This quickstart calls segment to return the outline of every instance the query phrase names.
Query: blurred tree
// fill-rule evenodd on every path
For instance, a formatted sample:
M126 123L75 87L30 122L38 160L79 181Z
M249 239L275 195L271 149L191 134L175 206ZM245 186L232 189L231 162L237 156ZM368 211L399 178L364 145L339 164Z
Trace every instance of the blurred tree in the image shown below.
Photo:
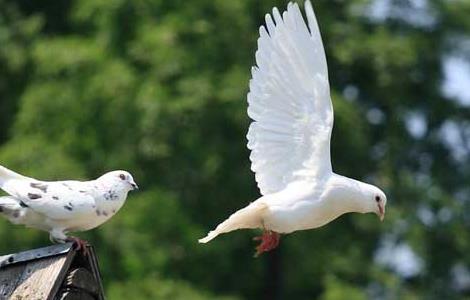
M256 46L257 28L273 5L285 9L285 1L162 0L0 1L0 162L21 172L44 179L95 177L107 170L121 168L130 170L142 188L113 220L99 229L82 235L97 245L109 299L209 299L218 294L242 298L315 299L459 299L469 295L470 226L470 166L467 153L470 146L469 105L443 92L445 58L454 57L469 59L468 42L470 5L467 1L355 0L314 1L328 59L335 114L332 150L335 171L386 187L389 200L386 222L380 225L374 216L347 215L319 230L300 232L284 237L278 251L253 260L253 231L236 232L202 247L195 241L230 213L259 197L248 159L245 136L248 125L245 98ZM10 242L0 244L2 254L47 243L47 234L13 226L1 219L0 236Z

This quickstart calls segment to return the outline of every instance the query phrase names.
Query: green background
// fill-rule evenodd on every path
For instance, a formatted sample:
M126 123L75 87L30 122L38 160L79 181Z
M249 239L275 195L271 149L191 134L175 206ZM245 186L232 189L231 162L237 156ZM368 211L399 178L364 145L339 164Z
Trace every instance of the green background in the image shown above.
M372 1L317 0L313 2L326 49L335 115L332 145L333 168L336 172L378 185L386 191L388 198L386 220L381 224L375 215L348 214L320 229L293 233L283 237L279 249L254 260L254 231L239 231L223 236L206 245L199 245L196 240L233 212L260 196L249 163L245 137L248 125L246 96L259 26L274 5L284 10L288 2L268 0L233 1L219 0L96 0L54 1L0 0L0 163L23 174L45 180L94 178L111 169L125 169L131 172L142 190L132 194L119 214L101 228L78 234L96 246L108 298L118 299L470 299L470 165L468 155L470 147L470 106L445 90L445 58L453 58L462 63L470 59L470 1L458 0L379 0L385 13L376 15ZM0 253L5 254L49 244L47 233L15 226L0 219Z

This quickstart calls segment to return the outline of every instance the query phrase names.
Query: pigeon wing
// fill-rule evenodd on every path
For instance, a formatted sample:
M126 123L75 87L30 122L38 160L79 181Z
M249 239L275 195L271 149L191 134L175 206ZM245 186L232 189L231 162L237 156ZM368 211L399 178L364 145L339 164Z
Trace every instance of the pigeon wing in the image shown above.
M8 185L8 192L14 197L19 200L21 205L29 208L52 219L71 219L79 217L84 214L88 214L95 209L96 205L94 197L89 192L89 188L86 182L70 181L47 182L30 179L11 180Z
M330 140L333 123L333 111L330 96L326 58L319 30L311 4L307 1L305 5L308 27L305 23L297 4L290 3L286 12L281 16L276 7L271 15L266 14L266 27L261 26L256 55L256 65L253 69L248 96L248 114L252 121L247 135L248 147L251 151L250 159L252 163L251 168L255 173L255 177L262 195L278 192L294 181L308 178L312 182L332 171L330 155Z

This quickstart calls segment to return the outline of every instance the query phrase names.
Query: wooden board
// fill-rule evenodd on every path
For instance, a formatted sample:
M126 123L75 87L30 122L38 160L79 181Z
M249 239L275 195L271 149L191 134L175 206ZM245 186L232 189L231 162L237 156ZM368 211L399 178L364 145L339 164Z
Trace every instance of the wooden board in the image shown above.
M25 271L25 266L26 265L23 264L19 265L14 265L10 267L4 272L0 272L0 299L8 299L14 291L16 288L23 272Z
M29 299L34 300L53 299L61 284L72 259L73 253L69 252L61 255L41 258L37 259L13 264L1 267L0 278L0 299L9 299L20 300Z
M78 299L95 299L103 300L105 299L96 255L92 246L88 246L88 254L86 255L73 249L72 244L62 244L1 256L0 257L0 300L12 299L15 300L44 300L65 299L69 300Z
M66 259L66 257L60 257L56 258L42 259L41 260L26 264L24 271L21 275L16 288L11 295L9 299L48 299L52 289L61 270Z

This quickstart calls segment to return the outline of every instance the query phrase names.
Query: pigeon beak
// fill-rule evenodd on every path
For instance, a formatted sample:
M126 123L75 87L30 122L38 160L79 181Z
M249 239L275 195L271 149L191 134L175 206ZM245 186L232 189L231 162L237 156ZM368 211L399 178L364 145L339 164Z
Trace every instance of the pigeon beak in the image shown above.
M381 203L376 204L378 205L378 210L377 214L380 220L381 221L383 222L385 214L385 208L383 204Z
M134 190L138 190L139 188L137 184L133 182L132 184L131 182L131 185L133 189Z

